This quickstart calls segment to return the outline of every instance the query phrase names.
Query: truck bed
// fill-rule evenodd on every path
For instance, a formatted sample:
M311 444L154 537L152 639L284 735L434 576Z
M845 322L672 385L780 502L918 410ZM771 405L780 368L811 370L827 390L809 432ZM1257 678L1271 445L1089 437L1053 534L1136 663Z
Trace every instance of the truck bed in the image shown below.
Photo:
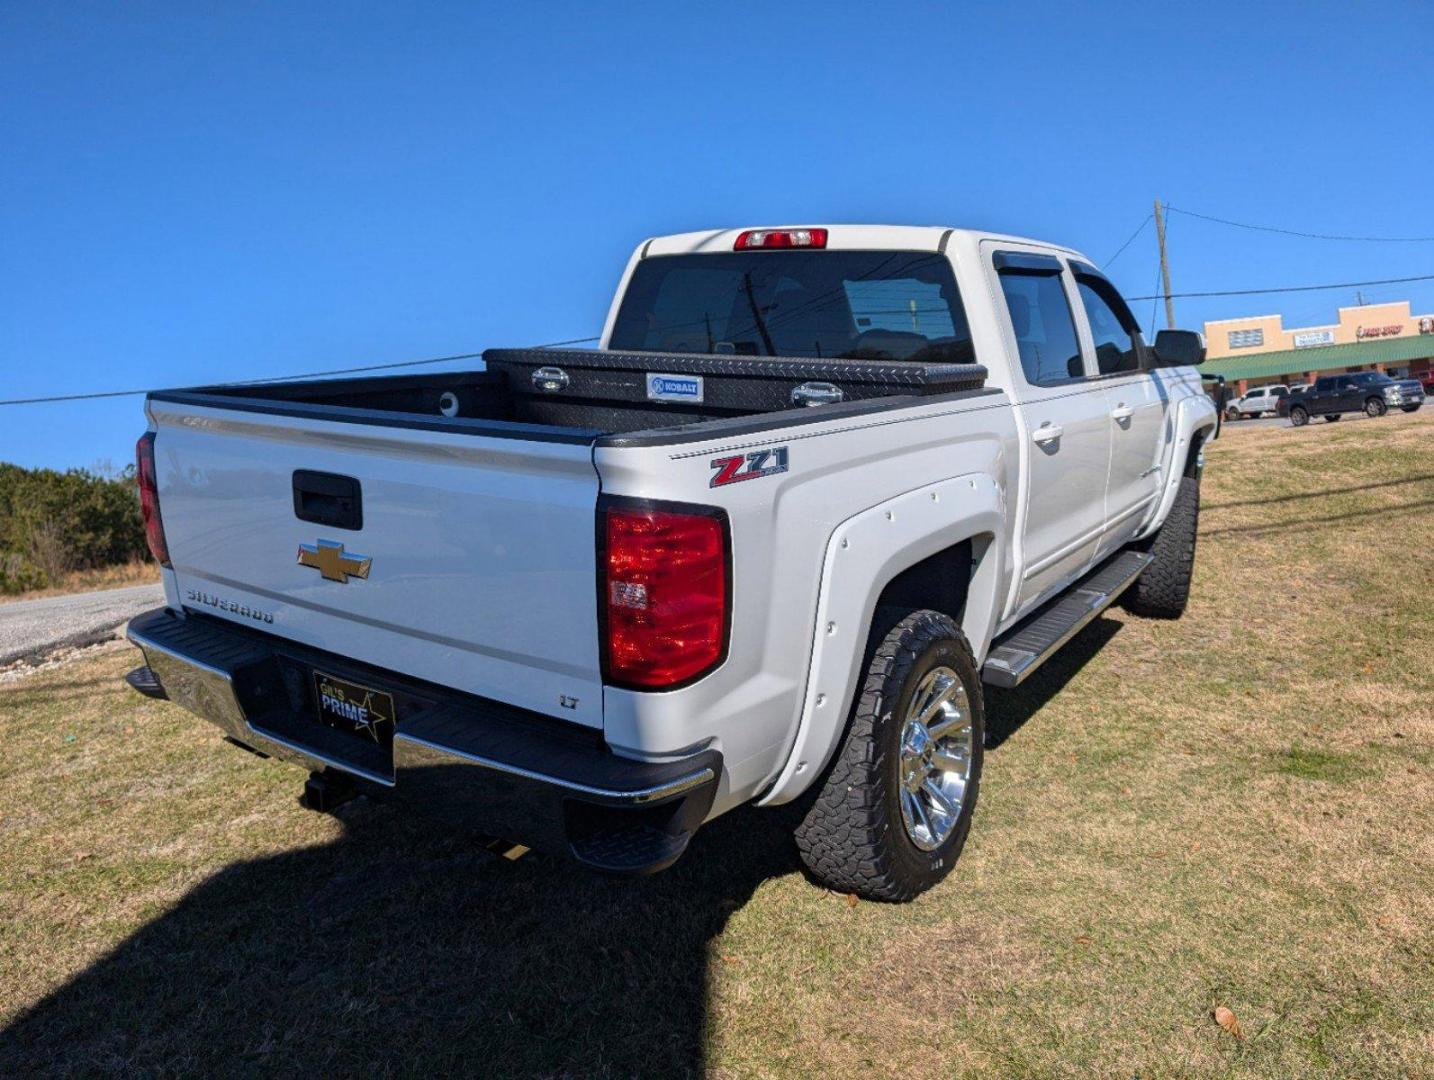
M811 418L830 415L830 409L885 407L900 398L925 398L981 388L987 372L981 365L871 359L809 359L726 355L538 349L495 349L484 352L484 371L211 387L155 392L151 400L358 423L417 427L566 442L590 442L602 437L796 410L792 394L800 387L834 388L841 400L812 411ZM679 379L682 388L701 387L694 400L653 400L648 391L650 377Z
M822 424L862 412L896 412L1000 392L981 388L985 370L975 365L802 360L591 351L494 350L483 371L154 392L148 399L161 513L172 563L165 580L170 606L244 624L294 643L583 726L601 727L603 714L595 533L600 496L616 479L611 453L636 463L650 448ZM645 380L701 378L701 402L648 400ZM845 400L812 408L792 406L791 391L806 381L838 386ZM692 463L705 488L711 471L705 458Z

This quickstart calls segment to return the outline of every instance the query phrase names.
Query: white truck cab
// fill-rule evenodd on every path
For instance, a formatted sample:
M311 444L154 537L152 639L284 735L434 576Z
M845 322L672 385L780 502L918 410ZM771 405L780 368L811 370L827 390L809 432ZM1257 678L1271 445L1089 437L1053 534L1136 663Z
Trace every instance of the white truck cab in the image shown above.
M490 350L480 372L152 392L139 469L151 544L163 565L167 604L129 628L146 661L129 679L142 692L175 700L217 724L233 742L307 765L319 805L359 792L409 802L602 871L651 872L675 861L700 823L739 805L805 802L796 842L813 873L834 887L882 900L910 898L949 871L969 829L981 777L985 687L1015 687L1115 598L1146 614L1173 618L1184 610L1193 562L1201 454L1217 418L1194 367L1204 356L1197 335L1163 331L1152 349L1114 286L1077 251L1036 241L940 227L826 225L735 229L651 238L632 253L596 350Z

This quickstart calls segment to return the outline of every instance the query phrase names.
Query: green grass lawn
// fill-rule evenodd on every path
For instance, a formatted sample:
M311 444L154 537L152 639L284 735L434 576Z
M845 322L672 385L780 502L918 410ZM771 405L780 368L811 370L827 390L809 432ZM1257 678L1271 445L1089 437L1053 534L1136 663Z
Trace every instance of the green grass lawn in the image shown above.
M1114 612L1098 620L1020 691L990 698L993 744L971 843L947 882L908 906L857 904L813 886L799 871L781 813L738 811L707 828L672 872L638 882L598 879L534 854L511 863L442 828L360 800L327 817L297 807L302 771L241 753L174 706L142 700L118 681L135 657L125 646L102 647L58 668L0 680L0 1075L723 1076L1415 1077L1434 1073L1434 410L1418 414L1297 429L1235 428L1209 450L1194 599L1183 621L1155 624ZM1217 1005L1234 1011L1239 1038L1211 1018Z

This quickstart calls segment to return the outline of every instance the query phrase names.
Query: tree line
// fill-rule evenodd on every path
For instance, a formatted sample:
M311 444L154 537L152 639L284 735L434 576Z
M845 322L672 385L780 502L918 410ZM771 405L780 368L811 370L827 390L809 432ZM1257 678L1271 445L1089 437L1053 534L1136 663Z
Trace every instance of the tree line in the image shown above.
M103 568L149 557L132 466L118 473L101 470L73 469L62 472L51 469L29 469L0 462L0 593L16 593L58 584L71 571Z

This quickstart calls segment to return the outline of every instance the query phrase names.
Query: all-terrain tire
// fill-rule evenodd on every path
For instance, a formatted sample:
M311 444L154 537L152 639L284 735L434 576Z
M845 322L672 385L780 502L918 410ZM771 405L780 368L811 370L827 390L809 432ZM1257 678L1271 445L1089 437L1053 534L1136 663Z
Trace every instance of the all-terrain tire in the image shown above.
M1371 397L1366 400L1364 410L1367 416L1371 418L1375 418L1383 416L1388 410L1388 404L1381 398Z
M906 902L942 880L956 861L968 835L978 795L983 757L984 711L981 683L970 646L957 625L947 615L920 609L901 618L873 648L842 742L794 834L800 855L811 874L830 889L877 901ZM900 807L900 747L906 708L923 675L939 665L955 671L966 689L972 730L971 769L961 810L950 836L932 852L919 849L907 834Z
M1332 414L1325 414L1324 419L1329 423L1338 422L1341 418L1341 414L1337 413Z
M1306 425L1309 420L1309 415L1307 410L1300 406L1291 407L1289 414L1292 425L1297 427Z
M1187 606L1194 563L1200 500L1200 481L1198 474L1182 476L1174 502L1165 521L1156 533L1143 547L1155 558L1122 597L1123 606L1133 613L1144 617L1172 619L1181 617Z
M1401 406L1401 410L1406 413L1411 413L1416 412L1421 408L1422 402L1420 403L1412 404L1408 404Z

